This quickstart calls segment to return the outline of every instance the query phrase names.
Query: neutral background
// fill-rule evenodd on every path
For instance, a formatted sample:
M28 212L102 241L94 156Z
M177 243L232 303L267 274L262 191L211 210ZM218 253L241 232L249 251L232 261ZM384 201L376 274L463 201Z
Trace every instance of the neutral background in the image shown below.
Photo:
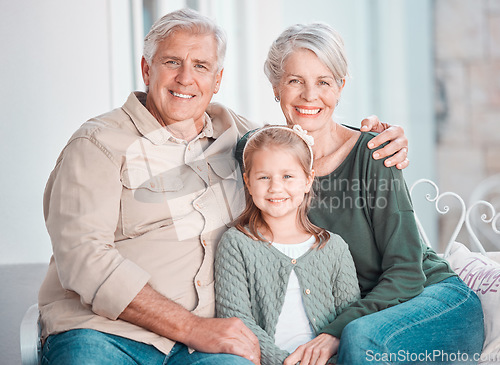
M410 167L404 171L409 184L422 177L435 179L444 190L458 191L467 201L480 181L500 172L500 3L496 0L200 0L26 0L20 1L0 0L0 67L2 119L0 126L0 150L2 158L0 181L0 344L1 364L20 363L18 341L20 320L27 307L36 301L37 292L51 254L51 245L43 221L42 200L45 183L61 150L73 132L87 119L122 105L131 90L143 90L139 66L142 53L142 40L152 21L169 11L187 6L193 7L214 18L227 31L229 41L222 88L214 100L222 102L248 118L264 122L282 122L282 117L262 68L270 43L286 26L299 22L324 21L334 26L344 38L350 63L351 78L347 82L337 114L337 121L355 126L366 116L373 113L389 123L403 125L410 140ZM432 207L422 205L417 209L435 247L451 230L452 220L435 217Z
M2 54L0 72L2 83L2 118L0 143L3 159L0 184L2 191L0 209L0 264L47 262L51 252L50 241L44 227L42 204L44 186L58 155L73 132L86 120L123 104L130 91L144 88L139 69L144 26L149 28L150 19L182 6L180 1L144 1L102 0L76 0L14 1L0 0L0 47ZM228 33L228 53L221 92L214 100L223 102L239 113L253 120L274 123L283 121L278 105L274 102L271 88L261 69L271 41L288 25L298 22L324 21L333 25L344 36L351 67L352 77L345 87L338 113L338 121L359 127L362 118L374 112L383 120L404 125L411 141L411 167L406 170L407 180L414 180L417 176L434 177L434 138L431 1L307 1L276 1L188 1L216 19Z

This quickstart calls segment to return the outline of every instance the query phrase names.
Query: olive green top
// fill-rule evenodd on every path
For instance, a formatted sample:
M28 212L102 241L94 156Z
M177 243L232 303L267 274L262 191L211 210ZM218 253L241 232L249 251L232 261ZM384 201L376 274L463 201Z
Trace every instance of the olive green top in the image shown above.
M373 151L367 148L368 141L374 136L370 133L363 133L347 157L337 169L327 176L318 177L315 182L316 197L309 212L309 216L313 223L339 235L347 242L355 263L361 291L361 299L347 307L338 317L321 331L340 338L343 328L352 320L384 309L406 301L420 294L426 286L433 284L455 275L447 262L424 244L418 231L410 196L401 171L394 167L388 168L383 165L383 160L374 160L371 155Z

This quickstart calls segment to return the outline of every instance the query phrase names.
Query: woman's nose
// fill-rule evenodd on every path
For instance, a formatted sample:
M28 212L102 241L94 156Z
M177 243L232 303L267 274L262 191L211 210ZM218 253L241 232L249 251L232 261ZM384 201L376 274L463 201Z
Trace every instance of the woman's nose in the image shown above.
M307 84L306 83L303 87L301 96L302 96L303 99L307 101L312 101L316 99L318 93L316 88L315 85Z

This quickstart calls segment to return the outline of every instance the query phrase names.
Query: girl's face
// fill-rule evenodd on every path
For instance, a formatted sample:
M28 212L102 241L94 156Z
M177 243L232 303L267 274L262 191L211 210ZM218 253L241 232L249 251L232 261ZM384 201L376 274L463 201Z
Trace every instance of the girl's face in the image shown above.
M321 62L314 52L304 49L299 49L289 55L284 65L284 73L277 87L274 88L275 95L279 97L281 108L289 125L299 124L304 129L311 133L329 130L334 110L340 97L343 86L339 87L333 74L325 64Z
M268 223L270 219L277 218L296 218L297 210L304 198L305 193L309 192L314 178L314 172L309 176L306 175L298 160L291 151L281 148L265 148L254 152L252 158L251 169L248 174L244 173L244 179L250 194L256 206L261 210L263 218Z

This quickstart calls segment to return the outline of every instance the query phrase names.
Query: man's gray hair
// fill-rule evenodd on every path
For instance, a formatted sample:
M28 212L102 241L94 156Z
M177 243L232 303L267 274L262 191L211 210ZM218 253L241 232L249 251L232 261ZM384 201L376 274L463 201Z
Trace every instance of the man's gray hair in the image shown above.
M225 33L222 28L217 25L213 20L191 9L182 9L167 14L155 22L146 36L144 40L144 44L143 55L149 66L155 54L159 43L176 31L181 30L186 30L191 31L196 34L213 34L217 45L217 58L218 72L223 68L227 42Z
M342 86L344 80L348 75L348 65L342 38L333 28L326 24L322 23L312 23L310 24L296 24L284 30L271 46L266 60L264 66L264 71L273 87L277 87L284 73L284 65L288 57L295 51L299 49L307 49L315 53L318 58L330 69L339 87Z

